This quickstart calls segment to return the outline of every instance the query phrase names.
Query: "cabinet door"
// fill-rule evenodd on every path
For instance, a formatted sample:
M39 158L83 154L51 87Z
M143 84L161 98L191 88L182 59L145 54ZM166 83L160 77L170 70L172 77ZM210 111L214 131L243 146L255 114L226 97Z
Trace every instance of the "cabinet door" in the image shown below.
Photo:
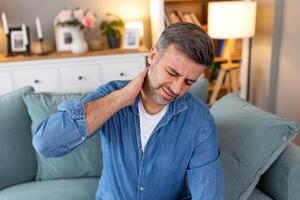
M99 68L98 66L81 66L76 67L72 66L73 67L64 67L60 69L62 87L63 91L70 92L82 92L93 91L97 89L101 82Z
M11 78L9 72L0 72L0 95L13 91L13 87Z
M59 75L57 70L55 69L30 69L26 70L14 71L14 81L17 88L19 88L28 85L34 87L35 91L38 92L55 92L59 91Z
M124 61L115 62L103 63L102 66L102 76L105 83L112 80L129 80L135 77L142 69L141 63L140 60L128 60Z

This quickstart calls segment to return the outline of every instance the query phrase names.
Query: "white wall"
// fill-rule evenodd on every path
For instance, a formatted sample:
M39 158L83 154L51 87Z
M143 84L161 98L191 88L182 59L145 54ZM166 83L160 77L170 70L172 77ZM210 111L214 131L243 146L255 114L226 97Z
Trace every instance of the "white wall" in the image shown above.
M300 0L289 0L284 2L283 13L282 34L281 47L280 52L279 63L278 84L276 100L276 112L281 115L285 116L296 121L300 124L300 31L299 14ZM300 136L297 136L296 143L300 145Z
M251 87L251 102L262 109L284 116L295 121L300 125L300 39L300 24L297 18L299 14L298 8L300 5L300 1L296 0L283 1L279 0L258 0L257 26L256 34L253 43L251 65L252 70ZM300 135L293 141L300 146Z

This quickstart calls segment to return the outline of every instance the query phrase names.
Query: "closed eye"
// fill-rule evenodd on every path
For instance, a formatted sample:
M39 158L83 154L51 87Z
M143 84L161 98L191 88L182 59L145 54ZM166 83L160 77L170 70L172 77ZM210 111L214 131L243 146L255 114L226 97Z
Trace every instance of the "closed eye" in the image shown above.
M195 82L189 80L185 80L185 83L190 86L191 85Z
M169 75L173 76L177 76L177 74L175 74L167 70L166 70Z

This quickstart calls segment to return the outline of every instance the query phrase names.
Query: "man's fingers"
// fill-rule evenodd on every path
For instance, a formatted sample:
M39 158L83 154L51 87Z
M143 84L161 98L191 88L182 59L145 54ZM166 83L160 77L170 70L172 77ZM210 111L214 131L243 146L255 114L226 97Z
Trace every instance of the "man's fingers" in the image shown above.
M141 77L145 78L147 74L149 67L146 68L141 72L137 75L137 77Z

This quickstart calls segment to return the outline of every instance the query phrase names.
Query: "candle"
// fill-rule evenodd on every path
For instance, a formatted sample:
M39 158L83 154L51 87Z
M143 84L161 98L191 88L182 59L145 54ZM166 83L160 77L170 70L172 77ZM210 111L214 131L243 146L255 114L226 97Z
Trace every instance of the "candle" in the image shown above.
M41 23L39 17L36 18L36 22L37 34L39 39L42 39L43 37L41 26Z
M8 27L7 20L6 16L4 12L2 12L2 19L3 27L5 34L8 34L9 32Z
M28 45L28 40L26 27L24 23L22 25L23 39L23 41L25 46Z

